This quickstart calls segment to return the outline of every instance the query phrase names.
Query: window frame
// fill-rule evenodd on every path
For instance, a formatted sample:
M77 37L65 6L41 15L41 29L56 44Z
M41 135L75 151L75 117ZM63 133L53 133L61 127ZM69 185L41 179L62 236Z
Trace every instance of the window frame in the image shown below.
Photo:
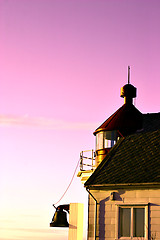
M135 204L129 203L127 204L116 204L116 221L115 228L116 226L115 233L115 239L125 240L130 239L136 239L134 240L140 239L147 240L148 238L148 215L149 207L149 203L137 203ZM144 237L133 237L133 209L136 208L144 208L145 212L144 229ZM120 208L131 208L131 222L130 237L120 237L120 231L119 233L120 227Z

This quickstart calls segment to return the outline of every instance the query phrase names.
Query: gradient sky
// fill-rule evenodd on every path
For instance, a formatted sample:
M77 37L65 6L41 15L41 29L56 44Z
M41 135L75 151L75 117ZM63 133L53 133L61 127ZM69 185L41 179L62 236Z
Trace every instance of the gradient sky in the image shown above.
M131 65L131 83L138 88L138 96L135 102L136 107L143 113L160 112L160 0L0 0L0 145L0 240L68 240L68 230L48 228L54 212L52 204L58 201L69 184L78 161L80 151L94 148L95 139L92 133L98 126L122 105L124 100L120 98L120 88L127 83L127 67ZM64 204L72 202L80 202L85 204L85 231L87 224L87 194L79 179L75 176L74 181L65 196L59 204ZM83 238L86 240L86 233Z

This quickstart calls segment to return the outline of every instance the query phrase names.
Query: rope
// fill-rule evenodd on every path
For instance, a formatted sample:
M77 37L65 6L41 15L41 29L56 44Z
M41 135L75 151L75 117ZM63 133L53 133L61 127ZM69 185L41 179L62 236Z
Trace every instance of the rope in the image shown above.
M74 178L76 172L79 165L80 159L79 159L76 167L70 182L67 188L60 199L59 200L59 201L54 204L53 205L53 206L59 203L65 195L69 188Z

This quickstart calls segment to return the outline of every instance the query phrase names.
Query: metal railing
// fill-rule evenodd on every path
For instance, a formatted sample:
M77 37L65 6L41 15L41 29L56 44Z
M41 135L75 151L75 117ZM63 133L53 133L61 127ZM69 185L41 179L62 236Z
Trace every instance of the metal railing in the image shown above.
M82 151L80 153L80 171L93 170L95 169L95 153L93 149L92 150L88 150Z

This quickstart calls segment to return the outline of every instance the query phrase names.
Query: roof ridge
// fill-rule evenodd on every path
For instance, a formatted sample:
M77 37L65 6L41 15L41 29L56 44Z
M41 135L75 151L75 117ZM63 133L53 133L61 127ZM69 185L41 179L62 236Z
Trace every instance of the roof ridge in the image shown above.
M160 112L156 112L158 113L143 113L143 115L156 115L160 114Z

